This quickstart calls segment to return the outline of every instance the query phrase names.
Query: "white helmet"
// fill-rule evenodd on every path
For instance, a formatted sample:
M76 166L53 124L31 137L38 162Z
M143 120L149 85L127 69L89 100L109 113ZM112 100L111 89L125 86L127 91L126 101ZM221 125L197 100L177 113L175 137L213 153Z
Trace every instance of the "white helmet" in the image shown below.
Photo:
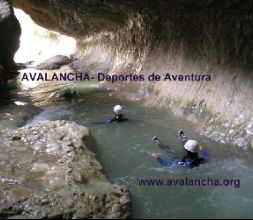
M119 105L116 105L114 108L114 113L117 115L119 115L123 113L123 107Z
M185 143L184 147L185 149L193 153L197 153L199 150L199 145L197 141L195 140L189 140Z

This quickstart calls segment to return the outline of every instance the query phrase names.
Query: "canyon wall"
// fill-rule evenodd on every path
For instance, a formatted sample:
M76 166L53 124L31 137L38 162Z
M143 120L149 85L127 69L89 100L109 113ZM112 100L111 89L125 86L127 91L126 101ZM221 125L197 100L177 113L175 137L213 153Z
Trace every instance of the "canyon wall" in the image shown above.
M153 72L162 75L169 73L174 75L181 74L211 74L211 81L162 81L154 83L148 82L109 84L104 86L122 90L121 96L136 99L144 99L146 104L170 108L177 114L190 120L200 123L200 132L221 143L231 142L240 147L253 147L252 139L253 135L253 118L252 114L253 102L253 76L252 72L253 60L253 2L236 0L228 1L209 0L205 1L196 0L174 1L128 0L124 1L106 0L61 0L42 1L38 0L12 0L14 6L22 9L31 16L34 21L47 28L75 37L78 41L77 59L72 65L73 70L93 72L101 71L111 74L149 74Z
M4 100L3 99L8 97L6 85L8 80L11 75L10 71L14 68L14 64L13 57L19 46L19 39L21 32L20 26L18 21L14 15L13 10L13 9L9 0L0 0L0 95L0 101Z
M0 0L0 63L4 68L8 70L12 68L14 63L13 58L19 46L19 39L21 32L20 26L18 21L14 14L13 9L9 0Z

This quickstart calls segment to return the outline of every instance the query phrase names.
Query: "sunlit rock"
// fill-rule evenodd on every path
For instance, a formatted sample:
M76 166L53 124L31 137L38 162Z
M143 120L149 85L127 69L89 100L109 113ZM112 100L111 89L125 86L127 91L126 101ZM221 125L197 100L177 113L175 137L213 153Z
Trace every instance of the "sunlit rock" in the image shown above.
M18 63L23 63L27 66L35 66L48 59L52 57L57 55L61 55L69 57L75 53L76 47L76 43L75 39L58 33L53 31L51 31L39 26L33 22L29 15L28 15L21 10L15 8L14 12L20 23L22 29L22 33L20 39L20 47L15 56L15 61ZM50 69L59 68L59 65L47 62L42 65L38 66L38 69L43 69L45 68Z

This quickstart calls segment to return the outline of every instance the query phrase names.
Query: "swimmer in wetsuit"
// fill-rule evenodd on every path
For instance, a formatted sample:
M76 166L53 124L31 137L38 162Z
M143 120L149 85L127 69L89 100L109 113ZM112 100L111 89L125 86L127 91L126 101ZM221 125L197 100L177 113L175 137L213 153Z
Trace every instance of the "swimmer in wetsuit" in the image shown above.
M91 123L94 125L107 124L111 124L115 122L122 122L128 120L128 119L124 117L123 111L123 107L119 105L116 105L113 109L114 116L112 117L114 118L110 118L105 120L94 122Z
M207 160L201 157L199 157L198 153L204 149L199 145L197 141L193 140L188 140L183 131L179 131L178 136L180 141L184 147L184 151L185 151L183 156L182 159L177 162L176 165L180 165L192 168L195 167L199 166L201 164L205 163ZM176 155L174 151L170 148L162 143L161 142L156 136L152 139L157 145L157 146L164 150L169 155L175 156ZM161 165L165 166L169 166L172 164L171 161L164 160L159 154L155 153L151 154ZM206 157L208 156L207 154Z
M111 120L110 118L111 122L110 120L111 124L113 122L120 122L128 120L127 118L124 118L123 109L123 107L119 105L116 105L113 110L114 114L114 116Z

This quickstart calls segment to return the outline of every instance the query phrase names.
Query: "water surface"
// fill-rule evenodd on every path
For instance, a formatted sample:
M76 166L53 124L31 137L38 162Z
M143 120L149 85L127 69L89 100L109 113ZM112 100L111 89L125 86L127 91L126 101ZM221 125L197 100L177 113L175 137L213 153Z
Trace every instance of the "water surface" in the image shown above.
M96 141L96 149L97 157L103 166L106 174L111 182L127 186L131 190L133 205L133 218L251 218L253 202L252 190L253 174L253 164L251 158L251 152L243 152L231 146L218 144L197 134L197 125L188 122L181 118L177 118L171 113L162 109L144 107L141 103L118 100L111 96L110 92L98 90L94 84L82 84L59 86L26 88L26 92L34 98L37 91L45 91L44 101L48 98L48 91L70 88L76 90L78 95L73 101L58 99L51 104L44 104L42 112L28 123L38 123L38 121L63 119L75 121L79 124L89 127ZM176 168L172 169L163 169L151 156L152 152L159 152L166 158L170 157L154 145L151 140L153 136L158 136L178 154L182 155L182 147L178 141L177 136L178 129L184 130L187 136L192 139L197 139L208 150L210 157L210 162L195 169ZM234 185L223 187L193 186L152 186L140 187L137 179L181 179L186 177L196 179L202 178L231 179L240 179L240 187ZM103 125L93 125L91 123L112 117L113 106L118 104L125 106L126 115L130 120L126 122Z

